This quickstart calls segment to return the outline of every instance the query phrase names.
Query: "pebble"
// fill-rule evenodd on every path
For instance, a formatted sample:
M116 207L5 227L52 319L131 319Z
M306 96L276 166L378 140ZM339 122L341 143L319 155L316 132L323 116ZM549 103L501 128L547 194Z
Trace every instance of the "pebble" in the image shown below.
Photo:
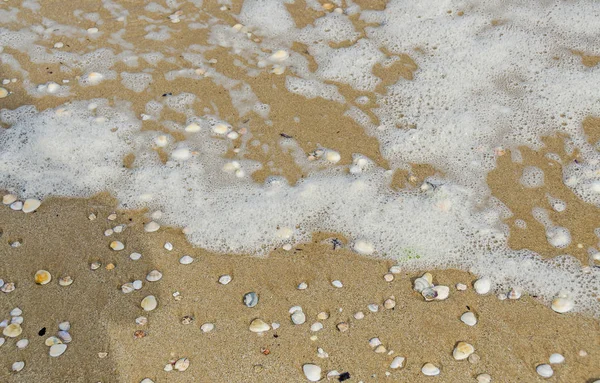
M7 194L3 196L3 201L2 199L3 204L8 205L10 205L17 200L17 196L12 194Z
M212 323L205 323L199 328L205 333L207 333L211 331L215 328L215 325Z
M188 369L190 364L190 362L188 358L180 358L180 359L176 361L174 365L174 369L178 370L178 371L182 372Z
M67 345L65 344L55 344L50 347L49 354L52 357L57 357L61 355L66 351L67 347Z
M478 322L477 318L473 312L469 311L464 313L463 313L460 318L462 322L470 326L474 326Z
M141 258L141 254L139 253L133 252L135 253L131 253L129 257L131 258L129 259L136 261L134 260L139 260Z
M8 325L3 329L3 335L10 338L14 338L18 336L22 333L22 329L20 325L21 324L17 324L13 323Z
M491 383L492 380L490 375L488 374L479 374L476 379L478 383Z
M249 328L251 332L260 333L270 330L270 326L262 320L258 318L252 321Z
M41 201L40 201L36 199L26 199L23 204L22 211L25 213L30 213L34 211L41 205Z
M157 306L158 304L157 300L153 295L149 295L144 298L141 302L141 307L146 311L150 311L154 310Z
M394 358L391 363L390 366L391 369L398 369L403 367L405 362L406 358L401 356L398 356Z
M549 363L554 364L558 364L563 363L565 359L563 355L557 353L553 353L549 358Z
M551 366L547 364L541 364L536 367L536 371L540 376L544 378L548 378L552 377L554 372Z
M25 366L25 362L21 361L19 361L12 364L12 371L17 372L21 371L24 367Z
M179 264L186 265L191 264L194 260L191 256L187 255L185 255L181 257L179 261L181 263Z
M342 282L338 280L335 280L331 282L332 285L337 288L342 288L343 286Z
M314 382L321 380L321 375L322 371L320 367L318 365L312 364L304 364L303 367L303 372L305 376L309 381Z
M59 279L59 285L65 287L70 285L74 282L73 281L72 277L68 276L64 276Z
M467 359L470 355L474 353L475 349L474 348L471 344L464 342L459 342L456 346L453 351L453 356L455 360L463 360Z
M151 221L144 226L144 230L147 232L155 232L160 229L160 225L157 223L153 221Z
M223 285L226 285L232 281L232 277L229 275L222 275L221 277L220 275L218 282Z
M29 340L25 339L21 339L16 343L16 347L19 349L23 349L27 347L29 343Z
M427 363L423 365L421 369L422 373L427 376L436 376L440 374L440 369L431 363Z
M152 270L147 274L146 279L147 281L152 282L158 281L162 278L162 274L160 271L156 270Z
M488 277L484 277L480 279L479 279L474 283L474 287L476 292L481 295L487 294L491 289L491 281Z
M291 321L296 325L300 325L305 323L306 319L306 317L302 310L295 310L291 315Z
M257 293L253 292L249 292L244 295L243 300L244 304L248 307L250 308L254 307L258 304L259 298Z
M119 251L124 249L125 247L123 243L119 241L114 241L110 243L110 248L115 251Z

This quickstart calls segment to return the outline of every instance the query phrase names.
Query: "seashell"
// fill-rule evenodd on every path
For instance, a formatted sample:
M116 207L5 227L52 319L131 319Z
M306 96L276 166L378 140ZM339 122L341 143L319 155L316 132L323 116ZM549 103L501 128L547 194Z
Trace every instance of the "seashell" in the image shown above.
M488 374L479 374L476 378L478 383L491 383L492 380L490 375Z
M460 318L462 322L470 326L475 326L473 325L477 324L477 319L474 313L469 311L464 313L463 313Z
M71 334L66 331L59 331L57 335L62 341L62 342L66 344L71 342L72 340Z
M551 307L555 312L561 313L565 313L571 311L574 307L574 302L571 298L558 296L558 297L554 298L552 302Z
M480 357L480 356L474 353L475 354L471 354L468 358L468 360L471 364L475 364L479 362L481 358Z
M372 244L366 241L362 240L357 240L353 245L353 250L359 254L364 255L370 255L374 252L374 248Z
M16 342L16 347L19 349L23 349L27 347L29 343L29 340L25 339L22 339Z
M341 159L341 155L336 151L331 150L327 150L325 154L325 159L329 162L334 164L340 161Z
M431 287L431 283L426 279L422 277L418 277L420 278L415 279L413 287L414 290L418 292L422 292L426 289Z
M35 283L40 285L44 285L50 282L52 278L50 273L48 271L44 270L38 270L35 275L34 280L35 278Z
M308 288L308 286L306 282L301 282L297 287L298 290L304 290Z
M201 330L205 333L207 333L211 331L215 328L215 325L212 323L206 323L201 326Z
M116 233L121 233L123 231L124 227L124 225L118 225L113 228L113 231Z
M318 348L317 351L317 356L321 358L327 358L329 356L327 352L325 352L322 348Z
M21 201L16 201L9 205L12 210L18 211L22 210L23 204Z
M59 338L55 336L51 336L45 340L45 345L50 347L51 346L58 344L61 344L62 342Z
M167 363L169 364L166 364L163 370L167 372L169 372L173 370L173 365L171 363Z
M8 325L3 329L3 335L7 337L14 338L18 336L22 333L22 329L20 325L21 324L17 324L13 323Z
M456 286L455 286L458 291L465 291L467 289L467 285L461 283L457 283Z
M287 51L283 50L279 50L275 52L270 56L269 55L269 60L275 62L282 62L286 60L289 56L289 54Z
M427 376L436 376L440 374L440 369L431 363L427 363L423 365L421 369L422 373Z
M136 261L134 260L139 260L141 258L141 254L139 253L133 252L135 253L131 253L129 257L131 258L129 259Z
M201 126L194 122L186 126L185 129L186 132L195 133L199 132L201 130Z
M387 282L392 282L394 279L394 275L391 273L386 273L383 278Z
M65 344L55 344L50 347L49 354L52 357L57 357L61 355L66 351L67 347L67 345Z
M117 251L123 250L125 247L123 243L119 241L114 241L109 244L111 245L109 245L112 250Z
M2 201L4 205L10 205L17 200L17 196L12 194L6 194L8 195L4 195Z
M69 331L71 327L70 322L66 321L65 322L61 322L58 326L60 331Z
M397 274L401 273L402 270L400 266L399 265L395 265L390 267L389 272L393 274Z
M481 295L484 295L488 293L491 289L491 281L488 277L484 277L479 279L474 283L474 288L477 293Z
M438 292L432 287L428 287L421 291L422 295L426 301L431 301L437 298L438 294Z
M133 288L136 290L140 290L143 286L143 282L140 280L134 280L136 281L132 282Z
M316 322L311 325L310 330L313 332L317 332L323 329L323 324L319 322Z
M219 283L223 285L226 285L232 281L232 277L229 275L221 275L223 276L219 277Z
M259 299L258 295L254 292L249 292L244 295L243 300L244 304L248 307L250 308L255 307L258 303Z
M395 307L396 303L395 299L391 298L390 298L386 300L385 299L384 306L387 309L393 309Z
M512 288L510 292L508 293L507 297L512 300L516 300L520 298L522 294L522 292L520 288Z
M23 204L22 211L25 213L30 213L34 211L41 205L41 201L40 201L36 199L26 199Z
M154 282L159 280L162 278L162 274L160 271L156 270L153 270L149 272L146 277L146 280L150 282Z
M144 229L147 232L155 232L160 229L160 225L157 223L153 221L148 222L150 223L145 224Z
M317 316L318 319L321 320L325 320L329 318L329 314L326 312L320 312Z
M306 317L302 310L297 310L293 312L291 316L291 320L294 324L299 325L305 323L306 319Z
M17 307L12 310L11 309L10 316L21 316L23 312L22 311L21 309Z
M431 286L433 283L433 277L431 273L427 272L420 277L424 278Z
M0 346L2 346L5 342L5 338L0 337Z
M548 378L552 377L554 372L551 366L547 364L541 364L536 367L536 371L540 376L544 378Z
M158 304L157 300L153 295L149 295L144 298L141 302L141 307L146 311L150 311L154 310L157 306Z
M320 367L314 364L304 364L302 368L303 368L303 372L305 376L309 381L314 382L321 380L321 375L322 371Z
M369 311L374 312L378 312L379 310L379 306L376 304L369 304L368 307Z
M149 378L145 378L139 383L154 383L154 381Z
M59 285L65 287L70 285L74 282L73 281L72 277L68 276L64 276L59 279Z
M96 270L100 268L102 264L98 261L95 261L90 264L90 269L92 270Z
M251 332L260 333L270 330L270 326L262 320L257 318L252 321L249 328Z
M342 323L338 323L336 327L340 332L344 332L348 331L349 327L348 323L344 322L340 322Z
M439 301L447 299L449 295L450 289L448 286L438 285L440 286L435 286L432 288L436 291L437 295L434 299Z
M148 321L146 317L142 316L138 317L137 317L135 321L137 325L146 325Z
M352 316L357 320L359 320L364 319L364 315L365 316L363 312L360 311L356 313Z
M376 338L371 338L369 341L369 345L373 348L378 346L382 343L379 338L375 337Z
M230 129L228 125L221 123L216 123L218 124L214 125L212 129L214 133L223 135L227 133L229 130Z
M23 323L23 319L24 320L22 316L14 316L16 317L12 317L10 323L13 324L19 324L19 325Z
M563 363L565 359L563 355L557 353L553 353L549 358L549 362L552 364L558 364Z
M181 372L182 372L188 369L190 364L190 362L188 358L181 358L175 362L174 367L177 370Z
M191 256L187 255L185 255L179 259L180 264L185 265L191 264L194 260Z
M168 242L167 241L164 245L164 248L168 251L174 250L172 249L174 248L172 243Z
M26 362L20 361L17 362L13 363L11 369L12 367L12 371L17 372L21 371L24 367Z
M121 288L122 292L126 294L133 292L135 289L133 285L134 284L130 282L122 285Z
M506 300L507 298L507 294L501 293L500 292L497 296L497 299L501 301Z
M475 349L474 348L471 344L464 342L459 342L456 346L453 351L453 356L455 360L463 360L467 359L470 355L474 353Z
M374 350L375 353L385 353L387 350L384 345L378 345Z
M12 283L7 283L3 284L0 290L5 293L9 293L15 290L15 284L11 282Z
M338 280L335 280L331 282L332 285L337 288L342 288L343 286L342 282Z
M394 358L391 363L390 366L391 369L396 369L403 368L406 358L401 356L398 356Z

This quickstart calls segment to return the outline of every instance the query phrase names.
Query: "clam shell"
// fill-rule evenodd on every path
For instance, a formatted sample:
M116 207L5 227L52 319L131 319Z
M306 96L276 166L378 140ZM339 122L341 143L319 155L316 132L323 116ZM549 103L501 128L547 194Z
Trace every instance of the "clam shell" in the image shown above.
M20 361L17 362L13 363L11 369L12 367L12 371L17 372L21 371L24 367L26 362Z
M27 347L29 343L29 340L25 339L22 339L16 342L16 347L19 349L23 349Z
M552 364L558 364L563 363L565 359L563 355L557 353L553 353L549 358L549 362Z
M477 379L477 383L491 383L492 380L490 375L488 374L480 374L475 378Z
M146 280L150 282L154 282L159 280L162 278L162 274L160 271L156 270L153 270L149 272L146 277Z
M111 245L109 245L112 250L117 251L123 250L125 247L123 243L119 241L114 241L109 244Z
M422 277L418 277L420 278L415 279L413 289L418 292L421 292L426 289L431 287L431 283L426 279Z
M181 358L175 362L174 367L177 370L181 372L182 372L188 369L190 364L190 362L188 358Z
M72 284L73 282L73 281L72 277L68 276L64 276L59 279L59 285L62 286L68 286Z
M314 364L304 364L302 368L303 368L303 372L305 376L309 381L314 382L321 380L321 377L322 369L318 366Z
M61 331L69 331L71 327L70 322L66 321L64 322L60 322L58 326Z
M201 330L205 333L212 331L215 327L216 326L212 323L205 323L201 326Z
M6 194L8 195L4 195L2 200L3 204L8 205L9 205L16 201L17 200L17 196L12 194Z
M386 300L385 299L384 306L387 309L393 309L395 307L396 303L396 301L394 299L390 298Z
M3 335L7 337L14 338L18 336L22 333L22 329L20 325L21 324L17 324L13 323L8 325L3 329Z
M435 298L435 300L444 300L448 298L450 292L450 288L448 286L438 285L440 286L435 286L432 288L436 291L437 295Z
M294 324L299 325L305 323L306 319L306 315L300 310L296 310L291 316L291 320Z
M136 280L132 282L132 285L135 290L140 290L143 286L143 282L140 280Z
M52 357L57 357L61 355L66 351L67 347L67 345L65 344L55 344L50 347L49 354Z
M270 326L262 320L258 318L252 321L249 328L251 332L260 333L270 330Z
M14 283L10 282L11 283L7 283L3 284L0 290L5 293L9 293L15 290L15 288L16 288Z
M571 299L567 297L557 297L553 299L552 304L551 306L554 311L560 313L565 313L571 311L574 307L574 301Z
M48 271L44 270L38 270L35 275L34 277L35 281L35 283L40 285L44 285L50 282L52 278L50 273Z
M326 312L320 312L317 316L318 319L321 320L325 320L329 318L329 314Z
M22 324L24 320L22 316L16 316L11 318L11 324Z
M469 311L464 313L463 313L460 318L462 322L470 326L475 326L473 325L477 324L477 319L474 313Z
M401 356L398 356L394 358L391 363L390 366L391 369L398 369L403 367L405 362L406 358Z
M474 348L471 344L464 342L459 342L456 346L453 351L453 356L455 360L463 360L467 359L470 355L474 353L475 349Z
M151 221L144 226L144 230L147 232L155 232L160 229L160 225L157 223L153 221Z
M479 279L474 283L474 288L477 293L481 295L487 294L491 289L491 281L488 277L484 277Z
M536 372L542 377L547 378L552 377L554 372L551 366L547 364L541 364L536 367Z
M436 366L431 363L427 363L423 365L421 370L424 375L429 376L436 376L440 374L440 369Z
M45 340L45 345L50 347L56 344L61 344L62 342L59 338L55 336L51 336Z
M219 283L223 285L226 285L232 281L232 277L229 275L221 275L223 276L219 277Z
M154 381L149 378L145 378L139 383L154 383Z
M66 331L59 331L57 335L62 341L62 342L66 344L71 342L72 340L72 338L70 334Z
M10 316L21 316L23 312L22 311L19 307L15 308L10 312Z
M34 211L41 205L41 201L40 201L36 199L26 199L23 204L22 211L25 213L30 213Z
M319 322L316 322L312 324L310 328L312 332L316 332L319 331L323 329L323 324Z
M437 298L438 294L438 292L432 287L428 287L421 291L422 295L426 301L431 301Z
M141 307L146 311L150 311L154 310L157 306L158 304L157 300L153 295L149 295L144 298L141 302Z
M126 294L133 292L135 289L133 285L134 284L130 282L122 285L121 288L122 292Z
M187 255L185 255L179 259L180 264L185 265L191 264L194 260L191 256Z
M255 307L258 303L259 299L257 293L253 292L249 292L244 295L243 300L244 304L248 307L250 308Z

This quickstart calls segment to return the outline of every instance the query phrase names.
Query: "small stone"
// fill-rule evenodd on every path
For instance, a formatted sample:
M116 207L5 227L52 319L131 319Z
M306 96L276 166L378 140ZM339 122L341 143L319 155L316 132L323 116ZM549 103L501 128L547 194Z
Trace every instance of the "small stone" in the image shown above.
M342 323L338 323L336 327L340 332L344 332L348 331L349 327L348 323L344 322L340 322Z
M548 378L552 377L554 372L551 366L547 364L541 364L536 367L536 371L540 376L544 378Z
M58 326L59 330L64 331L69 331L71 327L70 322L66 321L64 322L60 322Z
M215 328L215 325L212 323L205 323L201 326L201 330L205 333L207 333L211 331Z
M136 261L134 260L139 260L141 258L141 254L139 253L133 252L135 253L131 253L129 257L131 258L129 259Z
M436 366L431 363L427 363L423 365L421 370L424 375L429 376L436 376L440 374L440 369Z
M157 306L158 304L157 300L153 295L149 295L144 298L141 302L141 307L146 311L150 311L154 310Z
M21 361L19 361L14 363L13 362L11 369L12 367L12 371L17 372L22 371L25 365L25 362Z
M384 275L384 280L387 282L392 282L394 279L394 275L392 273L388 273Z
M338 280L335 280L331 282L332 285L337 288L342 288L343 286L342 282Z
M303 367L303 372L305 376L309 381L314 382L321 380L321 373L322 371L320 367L314 364L304 364Z
M390 366L391 369L396 369L403 368L406 358L401 356L398 356L394 358L391 363Z
M125 247L123 243L119 241L114 241L110 243L110 248L114 250L115 251L119 251L124 249Z
M189 359L185 358L181 358L175 362L174 369L178 370L178 371L182 372L188 369L190 364L190 363Z
M554 364L559 364L563 363L565 359L563 355L557 353L553 353L549 358L549 363Z
M36 199L26 199L23 204L22 211L25 213L30 213L36 210L41 205L41 201L40 201Z
M10 338L14 338L18 336L22 333L22 329L20 325L21 324L17 324L13 323L8 325L3 329L3 335Z
M455 360L463 360L467 359L470 355L474 353L475 349L474 348L471 344L464 342L459 342L456 346L453 351L453 356Z
M476 379L478 383L491 383L492 380L490 375L488 374L479 374Z
M23 349L27 347L29 343L29 340L25 339L22 339L16 342L16 347L19 349Z
M50 347L49 354L52 357L57 357L61 355L66 351L67 347L67 345L65 344L55 344Z
M219 283L223 285L226 285L232 281L232 277L229 275L221 275L223 276L219 277Z
M151 221L144 226L144 230L147 232L155 232L160 229L160 225L157 223L153 221Z
M250 308L254 307L258 304L259 298L257 293L253 292L249 292L244 295L243 300L244 304L248 307Z
M484 295L488 293L491 289L491 281L488 277L484 277L480 279L479 279L474 283L474 287L476 292L481 295Z
M146 277L146 280L150 282L155 282L161 279L162 278L162 274L160 271L156 270L153 270L149 272Z
M302 310L297 310L293 312L291 316L291 321L296 325L300 325L306 322L306 317Z
M477 324L477 319L474 313L469 311L464 313L463 313L460 318L462 322L470 326L475 326L473 325Z
M68 276L64 276L59 279L59 285L65 287L70 285L74 282L73 281L72 277Z
M34 279L36 284L43 285L44 285L50 282L52 278L51 275L48 271L44 270L38 270L35 275Z
M262 320L257 318L252 321L249 328L251 332L260 333L270 330L270 326Z

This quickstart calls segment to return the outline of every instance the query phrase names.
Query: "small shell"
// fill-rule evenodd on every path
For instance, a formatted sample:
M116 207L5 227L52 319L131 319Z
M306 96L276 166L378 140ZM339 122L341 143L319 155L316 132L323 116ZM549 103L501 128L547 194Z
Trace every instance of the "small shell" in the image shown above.
M4 205L10 205L17 200L17 196L12 194L6 194L8 195L4 195L2 201Z
M259 298L257 293L253 292L249 292L244 295L243 300L244 304L248 307L250 308L254 307L258 304Z
M187 255L185 255L179 259L180 264L185 265L191 264L194 260L191 256Z
M71 327L70 322L66 321L65 322L61 322L58 326L61 331L69 331Z
M574 301L568 297L560 297L560 296L553 299L552 304L551 306L554 311L558 313L565 313L571 311L574 307Z
M302 368L303 368L303 372L305 376L309 381L314 382L321 380L321 375L322 371L320 367L314 364L304 364Z
M157 223L153 221L151 221L144 226L144 230L147 232L155 232L160 229L160 225Z
M293 312L291 316L291 321L296 325L300 325L306 322L306 315L301 310L297 310Z
M368 307L369 311L374 312L378 312L379 310L379 306L376 304L369 304Z
M463 360L467 359L470 355L474 353L475 349L474 348L471 344L464 342L459 342L456 346L453 351L453 356L455 360Z
M363 312L360 311L356 313L352 316L357 320L365 319L364 318L365 316Z
M143 286L143 282L140 280L136 280L132 282L133 288L136 290L140 290Z
M30 213L34 211L41 205L41 201L40 201L36 199L26 199L23 204L22 211L25 213Z
M123 243L119 241L114 241L109 244L111 245L109 245L112 250L117 251L123 250L125 247Z
M16 342L16 347L19 349L23 349L27 347L29 343L29 340L25 339L22 339Z
M207 333L211 331L215 328L215 325L212 323L205 323L199 328L205 333Z
M24 367L26 362L20 361L17 362L13 363L11 369L12 367L12 371L17 372L21 371Z
M61 355L66 351L67 347L67 345L65 344L55 344L50 347L49 354L52 357L57 357Z
M129 259L136 261L134 260L139 260L141 258L141 254L136 252L132 253L131 253L129 257L131 258Z
M149 295L144 298L141 302L141 307L146 311L150 311L154 310L157 306L158 304L157 300L153 295Z
M385 299L384 306L387 309L393 309L395 307L396 303L396 301L392 298L390 298L386 300Z
M479 279L474 283L474 288L477 293L481 295L487 294L491 289L491 281L488 277L484 277Z
M329 318L329 314L326 312L320 312L317 316L318 319L321 320L325 320Z
M48 271L44 270L38 270L35 275L34 280L35 278L35 283L40 285L44 285L50 282L52 278L50 273Z
M11 323L3 329L3 335L7 337L14 338L18 336L22 333L22 329L20 325L20 324Z
M460 318L462 322L470 326L475 326L473 325L477 324L477 319L474 313L469 311L464 313L463 313Z
M319 322L316 322L312 324L310 328L312 332L317 332L323 329L323 324Z
M391 363L390 366L391 369L398 369L403 367L405 362L406 358L401 356L398 356L394 358Z
M129 282L130 283L126 283L121 286L121 289L123 293L127 294L132 292L136 290L135 289L133 285L133 283Z
M541 364L536 367L536 371L540 376L544 378L548 378L552 377L554 372L551 366L547 364Z
M179 371L182 372L188 369L190 362L188 358L181 358L175 362L174 368Z
M301 282L297 287L298 290L304 290L308 288L308 286L306 282Z
M420 278L415 279L413 289L418 292L422 292L426 289L431 287L431 283L426 279L422 277L418 277Z
M150 282L154 282L159 280L162 278L162 274L160 271L156 270L153 270L149 272L146 277L146 280Z
M430 287L426 288L421 291L422 295L426 301L431 301L437 298L438 294L438 293L433 287Z
M450 289L448 286L444 286L440 285L439 286L435 286L432 288L436 291L436 295L435 300L441 301L446 299L449 297Z
M219 283L223 285L226 285L232 281L232 277L229 275L221 275L223 276L219 277Z
M141 325L143 326L147 324L148 321L146 317L142 316L138 317L135 319L136 324Z
M51 336L45 340L45 345L50 347L56 344L61 344L62 342L59 338L55 336Z
M24 204L20 201L16 201L9 205L12 210L19 211L22 209L23 205Z
M98 261L95 261L90 264L90 269L92 270L96 270L100 268L102 264Z
M431 363L427 363L423 365L421 370L424 375L429 376L436 376L440 374L440 369L436 366Z
M342 282L338 280L335 280L331 282L332 285L337 288L342 288L343 286Z
M22 316L16 316L11 318L11 324L22 324L24 320Z
M270 326L262 320L258 318L252 321L249 328L251 332L260 333L270 330Z
M62 341L62 342L66 344L71 342L72 340L71 334L66 331L59 331L57 335Z
M383 353L387 352L387 350L385 346L383 345L378 345L374 350L375 353Z
M382 344L379 338L375 337L376 338L371 338L369 341L369 345L373 348L379 346L381 344Z
M59 279L59 285L65 287L70 285L74 282L73 281L72 277L68 276L64 276Z
M14 283L10 282L11 283L4 283L0 289L0 291L4 292L5 293L9 293L15 290L15 288L16 288Z
M15 316L21 316L23 312L22 311L20 308L17 307L10 311L10 316L14 317Z
M342 323L338 323L336 327L341 332L345 332L349 330L349 326L348 323L344 322L340 322Z
M492 380L490 375L488 374L480 374L475 378L477 379L477 383L491 383Z
M509 298L507 299L515 300L519 299L521 297L522 293L521 289L519 288L514 288L512 289L511 289L507 296Z
M388 273L383 276L385 277L383 277L386 282L392 282L394 279L394 275L392 273Z
M397 274L401 273L402 270L400 266L396 265L393 265L395 266L390 267L389 272L393 274Z
M552 364L558 364L563 363L565 359L563 355L556 353L555 353L551 355L550 354L549 361Z

